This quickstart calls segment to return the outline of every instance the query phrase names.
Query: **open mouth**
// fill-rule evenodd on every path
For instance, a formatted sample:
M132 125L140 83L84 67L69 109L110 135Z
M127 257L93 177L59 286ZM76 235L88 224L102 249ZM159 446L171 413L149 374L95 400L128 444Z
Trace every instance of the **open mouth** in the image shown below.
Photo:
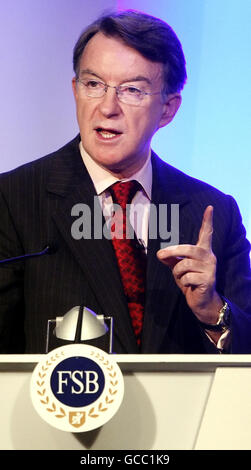
M112 139L122 134L122 133L116 130L112 129L106 129L98 127L98 128L95 129L99 136L104 139L107 140Z

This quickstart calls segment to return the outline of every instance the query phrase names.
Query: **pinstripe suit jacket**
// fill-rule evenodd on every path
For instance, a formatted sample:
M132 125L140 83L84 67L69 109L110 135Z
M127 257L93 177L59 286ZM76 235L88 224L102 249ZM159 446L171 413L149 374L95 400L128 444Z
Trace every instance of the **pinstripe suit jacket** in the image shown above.
M72 207L78 203L84 203L93 208L94 187L79 155L79 136L57 152L0 176L0 257L5 258L38 251L48 244L56 242L57 250L54 254L0 268L0 353L44 353L47 321L61 316L74 306L84 304L99 314L103 313L114 317L114 353L135 353L139 352L134 336L112 245L109 240L87 239L75 240L70 233L74 218L71 214ZM249 246L237 206L232 198L223 194L210 186L186 175L163 162L154 153L152 157L153 171L152 204L180 204L180 243L196 243L205 207L209 204L214 206L214 224L213 249L218 261L217 274L217 290L229 300L232 313L232 353L251 353L251 281L249 259ZM157 260L156 255L160 242L159 238L149 240L147 271L147 294L141 348L141 353L203 353L216 351L201 329L195 317L188 307L183 295L176 285L169 269Z

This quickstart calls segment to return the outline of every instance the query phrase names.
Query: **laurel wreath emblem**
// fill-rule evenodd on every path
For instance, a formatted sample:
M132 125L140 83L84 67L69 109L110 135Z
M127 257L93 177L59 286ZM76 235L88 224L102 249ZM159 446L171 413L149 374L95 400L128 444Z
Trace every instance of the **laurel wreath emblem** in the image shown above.
M50 399L47 393L45 383L47 375L55 362L62 356L64 356L64 350L59 353L54 354L46 361L45 365L41 365L41 368L38 373L38 379L36 382L37 387L36 392L40 398L40 403L45 406L48 413L54 414L54 417L61 419L67 417L67 412L63 406L57 407L54 401L50 402ZM115 371L113 364L101 354L95 351L91 351L91 356L99 361L106 369L108 373L109 379L109 385L108 392L103 401L98 402L98 404L94 406L88 411L87 415L91 418L98 418L100 414L105 412L109 409L109 405L110 405L114 402L115 396L118 390L117 388L118 382L116 369Z

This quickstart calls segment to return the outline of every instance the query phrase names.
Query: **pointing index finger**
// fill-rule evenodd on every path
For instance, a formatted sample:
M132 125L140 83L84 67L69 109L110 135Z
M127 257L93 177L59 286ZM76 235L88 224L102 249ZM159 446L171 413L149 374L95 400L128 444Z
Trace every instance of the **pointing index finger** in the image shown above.
M196 245L201 247L211 252L212 246L213 222L213 206L208 205L205 210L203 216L202 224L200 230L198 240Z

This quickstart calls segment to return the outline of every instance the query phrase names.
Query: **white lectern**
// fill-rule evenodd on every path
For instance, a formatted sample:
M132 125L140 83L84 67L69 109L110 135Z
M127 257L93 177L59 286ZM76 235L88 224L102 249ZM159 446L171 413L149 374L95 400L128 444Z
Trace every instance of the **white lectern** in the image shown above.
M43 355L0 355L0 449L70 450L132 450L221 449L251 449L251 355L117 355L116 359L123 373L125 382L125 393L123 403L114 417L101 428L85 433L70 433L58 430L43 421L34 409L31 402L29 389L32 370Z

